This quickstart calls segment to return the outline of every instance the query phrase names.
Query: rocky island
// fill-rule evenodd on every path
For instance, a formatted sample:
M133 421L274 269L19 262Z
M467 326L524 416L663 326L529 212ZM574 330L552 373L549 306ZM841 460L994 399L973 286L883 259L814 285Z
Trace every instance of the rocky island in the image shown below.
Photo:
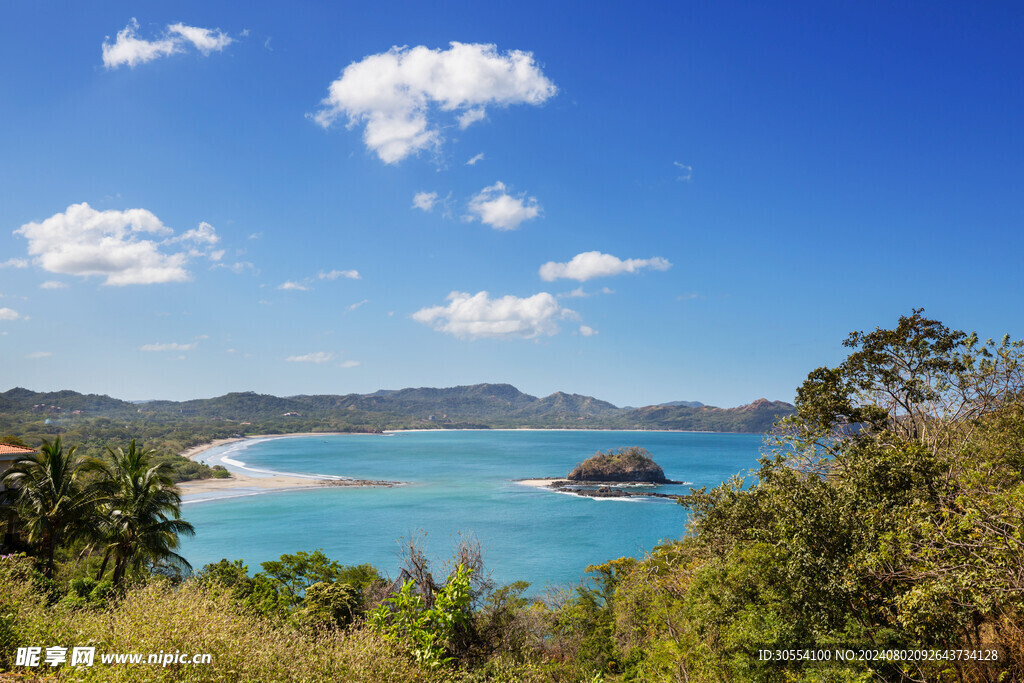
M659 493L648 490L627 490L652 487L665 484L686 484L666 478L662 467L657 464L646 449L634 446L598 453L577 465L564 480L552 480L544 483L548 487L563 492L590 497L660 497L678 499L678 495Z

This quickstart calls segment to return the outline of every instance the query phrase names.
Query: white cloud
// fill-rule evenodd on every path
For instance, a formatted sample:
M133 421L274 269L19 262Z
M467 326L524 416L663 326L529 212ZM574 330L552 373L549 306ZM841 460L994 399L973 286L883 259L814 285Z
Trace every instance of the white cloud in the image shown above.
M467 209L470 213L466 216L466 220L479 220L483 223L490 225L495 229L504 231L516 229L522 222L536 218L540 215L542 208L533 196L525 200L525 194L518 197L513 197L506 192L506 186L500 181L493 185L485 188L470 199Z
M192 242L198 244L202 244L215 245L220 241L220 237L216 233L214 227L205 222L200 222L199 226L195 229L189 230L174 238L167 241L172 242Z
M630 259L622 260L612 255L594 251L577 254L572 260L567 263L548 262L541 266L539 270L540 277L547 282L560 278L573 279L579 281L584 281L597 277L616 275L622 273L632 273L647 268L662 271L671 268L671 263L662 257L655 257L648 259Z
M491 299L485 290L473 295L461 292L453 292L447 297L448 305L424 308L414 313L412 318L437 330L461 338L531 338L543 335L553 335L559 331L557 320L575 316L574 312L560 307L554 296L546 292L523 298L508 295L501 298Z
M292 281L286 281L277 287L278 290L308 291L310 290L310 287L300 283Z
M347 117L349 128L365 123L363 141L385 163L395 163L421 150L438 147L443 142L439 125L431 120L438 111L455 113L462 128L486 117L486 107L519 104L539 105L554 95L557 89L544 75L530 53L516 50L499 53L495 45L452 43L447 51L423 47L394 47L387 52L368 56L346 67L339 78L332 82L321 109L311 116L325 129L340 117Z
M39 285L41 289L46 289L50 290L67 288L68 284L58 281L52 281L45 281Z
M190 280L190 274L185 267L189 259L205 253L192 247L185 251L170 252L168 247L183 241L211 243L218 239L210 225L202 222L199 228L174 238L173 230L166 226L150 211L142 209L96 211L86 203L70 205L64 213L58 213L45 220L26 224L13 233L28 239L28 254L34 257L34 262L48 272L86 277L91 276L106 277L104 285L149 284ZM157 241L142 236L157 236L165 239Z
M347 311L353 311L365 304L369 302L368 298L361 301L348 306Z
M233 42L232 38L218 29L214 30L198 27L187 26L181 23L176 23L167 27L168 32L179 36L190 43L205 56L215 51L220 51Z
M689 181L692 179L692 175L693 169L691 165L684 164L680 162L676 161L672 163L680 169L680 175L676 177L678 181Z
M320 351L298 356L289 356L285 361L292 362L324 363L330 361L333 357L333 353Z
M111 44L108 36L102 46L103 63L106 68L111 69L126 65L132 68L138 64L149 62L161 57L183 52L187 45L192 45L205 56L214 51L220 51L233 42L232 38L218 29L214 30L189 26L179 23L167 26L163 35L156 40L146 40L138 37L139 24L133 17L124 29L117 33L115 42Z
M192 343L183 344L177 343L161 343L147 344L139 347L140 351L152 352L173 351L186 351L195 349L198 343L194 342Z
M596 330L586 325L580 325L579 329L579 333L583 336L588 337L598 334Z
M438 194L435 192L419 192L414 195L412 207L428 212L431 212L438 198Z
M458 118L459 128L464 130L474 123L482 120L486 118L486 111L482 106L477 108L471 109L461 114Z
M50 357L54 354L48 351L36 351L28 354L26 356L27 359L40 359Z
M350 360L346 360L339 364L339 367L346 368L352 368L360 366L362 364L358 361Z
M332 270L327 272L321 271L318 275L319 279L335 280L341 277L358 280L362 278L360 274L357 270Z
M255 272L255 267L253 263L246 261L242 261L240 262L236 262L230 265L222 263L215 263L213 267L216 268L225 268L236 274L241 274L247 270Z
M561 293L557 295L560 298L586 298L600 294L613 294L615 291L607 287L604 287L597 291L593 292L586 292L581 285L568 292Z
M26 259L20 258L9 258L8 260L0 263L0 268L5 268L9 267L16 268L27 268L30 262Z
M8 307L4 307L0 309L0 321L11 321L19 319L21 316L18 312Z
M484 153L479 153L471 158L466 162L466 166L467 165L473 166L480 161L484 160L485 156Z

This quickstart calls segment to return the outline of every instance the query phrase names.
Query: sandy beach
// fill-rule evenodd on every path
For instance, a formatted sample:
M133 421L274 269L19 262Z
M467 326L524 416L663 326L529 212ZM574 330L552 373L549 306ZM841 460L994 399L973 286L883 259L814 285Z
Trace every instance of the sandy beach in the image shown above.
M279 475L264 477L252 477L233 472L231 477L218 479L214 478L182 482L177 483L183 494L207 493L223 491L229 491L233 489L244 488L273 490L287 488L295 488L318 487L322 486L320 480Z
M184 494L210 493L243 488L272 490L288 488L296 488L317 487L322 485L319 480L305 477L298 477L279 475L264 477L254 477L236 472L231 472L231 478L216 478L179 482L178 486ZM191 459L210 449L227 444L246 440L246 438L226 438L215 440L209 443L194 447L181 453L182 456Z
M229 491L242 488L249 489L273 490L322 487L327 486L391 486L402 482L373 482L366 480L348 480L332 478L324 478L278 475L255 477L232 470L229 478L214 478L180 482L178 486L183 494L202 494ZM220 439L188 449L179 455L191 459L210 449L227 444L249 440L342 434L350 434L343 432L317 432L313 433L303 433L264 435Z
M513 480L514 483L537 488L547 488L557 481L565 481L564 477L560 478L542 479L525 479Z
M193 459L198 455L212 448L222 445L239 441L243 441L245 437L236 437L234 438L229 438L217 439L211 442L193 447L180 453L181 456L189 459Z

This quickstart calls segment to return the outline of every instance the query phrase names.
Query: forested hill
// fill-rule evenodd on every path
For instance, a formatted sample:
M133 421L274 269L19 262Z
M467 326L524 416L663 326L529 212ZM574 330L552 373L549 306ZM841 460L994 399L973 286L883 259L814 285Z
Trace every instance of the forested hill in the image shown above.
M622 408L589 396L559 392L540 398L522 392L508 384L479 384L447 388L413 388L380 391L370 394L275 396L247 392L179 402L158 400L134 403L103 396L66 391L42 393L16 388L0 394L0 430L7 434L18 427L17 423L36 422L67 426L94 418L167 423L205 421L239 423L239 432L257 433L262 427L274 432L295 429L341 429L376 430L402 428L535 427L661 429L764 433L777 418L792 414L795 409L789 403L760 399L746 406L725 409L684 401L639 408Z

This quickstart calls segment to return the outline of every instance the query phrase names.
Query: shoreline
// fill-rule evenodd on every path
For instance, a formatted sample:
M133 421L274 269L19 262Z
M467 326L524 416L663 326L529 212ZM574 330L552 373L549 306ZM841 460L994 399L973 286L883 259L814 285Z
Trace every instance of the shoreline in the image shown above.
M274 474L270 476L255 477L229 468L230 477L201 479L179 482L176 485L183 495L229 492L239 489L255 490L254 493L268 493L273 491L316 488L394 486L405 482L375 482L353 479L311 475L299 476L284 474ZM328 435L361 434L365 433L333 432L308 432L304 433L256 435L216 439L211 442L193 447L178 454L192 461L206 451L229 444L255 440L264 440L280 438Z
M325 486L318 480L280 475L265 477L252 477L232 471L230 478L209 478L180 482L176 484L183 495L188 495L205 493L226 492L241 488L252 489L259 489L266 492L283 489L320 488Z

